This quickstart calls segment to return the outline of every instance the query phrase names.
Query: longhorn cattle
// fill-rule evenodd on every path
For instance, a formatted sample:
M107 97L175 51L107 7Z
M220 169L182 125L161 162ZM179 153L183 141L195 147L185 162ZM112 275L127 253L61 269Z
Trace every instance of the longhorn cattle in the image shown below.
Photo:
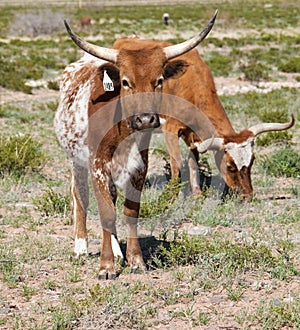
M184 114L187 109L176 110L181 113L181 120L179 121L171 117L166 117L166 122L163 128L170 157L170 164L172 177L179 177L182 164L178 141L180 136L190 148L190 152L188 163L190 174L190 182L191 188L194 193L201 193L199 184L198 167L199 153L203 153L209 150L213 150L215 154L215 161L225 182L229 188L238 193L242 199L252 200L253 190L251 180L251 169L254 159L253 148L255 137L264 132L286 130L293 126L294 122L294 117L287 123L264 123L253 126L238 133L234 130L224 109L217 95L216 89L211 71L201 58L197 50L193 50L182 56L178 57L178 59L186 62L188 66L185 75L176 80L168 80L164 86L164 92L185 99L209 119L215 130L215 136L204 141L192 131L190 127L185 124L190 116L190 112ZM206 128L202 124L202 129Z
M189 51L200 43L207 35L213 26L217 11L206 28L197 36L180 44L163 47L160 42L143 40L136 38L123 38L116 41L112 49L97 46L80 39L65 22L67 30L74 42L87 53L84 57L66 68L62 76L60 101L54 120L55 129L59 142L66 151L71 161L71 195L75 240L74 252L76 256L88 253L88 241L86 223L86 216L88 204L88 170L90 171L102 228L102 245L100 259L99 279L115 278L114 256L122 256L116 237L116 215L115 204L117 196L117 188L122 188L125 194L124 214L129 230L126 255L128 263L133 271L146 268L137 237L137 221L140 204L140 197L147 170L148 160L148 146L152 130L160 125L159 116L162 94L162 86L165 80L178 78L185 73L186 63L181 60L171 60Z
M91 17L87 16L83 16L85 17L81 17L80 20L80 25L81 29L88 28L90 28L92 25L92 21Z

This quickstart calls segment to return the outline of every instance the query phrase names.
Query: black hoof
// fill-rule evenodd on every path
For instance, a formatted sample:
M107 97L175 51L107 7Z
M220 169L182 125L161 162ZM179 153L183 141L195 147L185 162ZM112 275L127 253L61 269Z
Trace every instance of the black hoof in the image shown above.
M98 280L115 280L117 278L117 274L115 273L111 273L102 271L100 272L99 272L98 276Z

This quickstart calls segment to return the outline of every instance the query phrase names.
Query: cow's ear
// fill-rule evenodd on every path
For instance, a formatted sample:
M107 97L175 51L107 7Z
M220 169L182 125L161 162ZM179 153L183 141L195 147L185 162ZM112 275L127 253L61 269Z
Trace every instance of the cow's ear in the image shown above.
M102 82L104 78L104 72L106 71L107 74L110 79L113 83L115 91L120 89L120 82L119 69L114 65L110 63L106 63L100 67L99 68L99 76Z
M168 62L164 68L164 74L163 72L164 79L176 78L174 79L176 79L183 75L186 71L189 65L188 63L182 60L176 60L174 61Z

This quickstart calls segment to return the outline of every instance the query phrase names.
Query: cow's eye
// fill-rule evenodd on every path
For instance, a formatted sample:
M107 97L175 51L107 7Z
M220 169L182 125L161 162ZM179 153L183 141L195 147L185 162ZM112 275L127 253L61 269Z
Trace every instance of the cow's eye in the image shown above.
M130 87L129 83L127 79L122 79L122 84L124 88L130 88Z
M227 170L231 172L236 172L237 170L237 166L236 168L235 164L227 164Z
M163 84L163 79L164 81L163 77L162 77L158 79L155 87L157 88L161 88Z

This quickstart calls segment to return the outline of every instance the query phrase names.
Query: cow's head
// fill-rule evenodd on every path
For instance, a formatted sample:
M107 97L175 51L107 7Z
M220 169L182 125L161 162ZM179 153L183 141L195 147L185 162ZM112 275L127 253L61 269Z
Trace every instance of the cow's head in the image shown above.
M104 65L109 76L116 77L114 81L115 87L119 88L122 108L129 119L129 126L134 129L139 130L150 128L155 128L160 125L158 112L159 113L161 104L163 83L167 79L180 77L186 70L188 64L182 60L171 60L189 51L197 46L208 35L214 24L217 14L217 10L209 23L203 31L196 36L186 41L179 44L164 47L158 42L143 40L136 38L121 39L117 41L112 49L94 45L83 40L73 33L65 20L65 25L70 36L75 43L86 52L96 57L110 62ZM145 93L146 97L141 96Z
M212 149L215 153L216 162L223 177L228 187L240 195L240 197L246 200L251 200L253 195L253 190L251 180L251 168L255 159L253 150L254 142L256 136L264 132L286 130L293 126L294 122L294 118L293 114L289 123L264 123L253 126L231 137L218 138L211 138L204 141L197 146L198 151L202 153Z

